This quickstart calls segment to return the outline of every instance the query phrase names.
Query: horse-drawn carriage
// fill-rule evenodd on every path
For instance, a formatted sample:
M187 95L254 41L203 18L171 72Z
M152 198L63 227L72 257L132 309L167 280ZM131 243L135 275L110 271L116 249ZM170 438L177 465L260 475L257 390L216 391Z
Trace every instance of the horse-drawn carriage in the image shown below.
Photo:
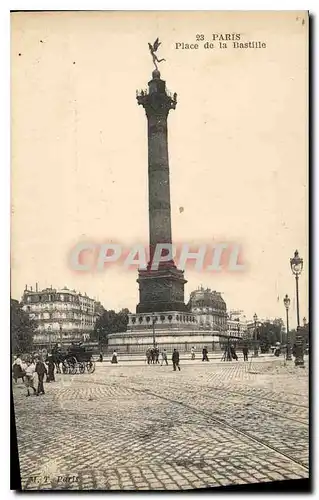
M85 373L85 371L92 374L95 370L95 363L93 359L93 350L88 346L83 345L82 343L76 344L72 343L69 347L65 349L59 348L57 346L52 349L52 355L53 361L57 369L57 373L61 372L60 366L62 365L62 373L69 374Z

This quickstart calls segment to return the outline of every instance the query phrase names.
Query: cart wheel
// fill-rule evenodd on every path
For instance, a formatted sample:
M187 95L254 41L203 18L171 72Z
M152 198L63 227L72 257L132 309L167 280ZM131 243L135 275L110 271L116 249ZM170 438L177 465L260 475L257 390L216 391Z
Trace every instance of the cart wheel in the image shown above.
M83 374L85 371L85 363L83 362L79 362L78 367L79 369L79 373Z
M89 373L93 373L95 370L95 362L92 360L91 360L86 363L87 372Z
M75 374L77 373L77 369L78 365L77 360L75 357L71 357L68 359L69 373L71 374Z

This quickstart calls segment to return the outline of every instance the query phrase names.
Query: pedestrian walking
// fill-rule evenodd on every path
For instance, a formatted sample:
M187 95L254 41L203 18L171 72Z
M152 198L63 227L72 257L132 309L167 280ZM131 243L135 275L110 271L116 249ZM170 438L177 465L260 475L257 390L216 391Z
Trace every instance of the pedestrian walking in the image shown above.
M179 353L174 347L174 350L172 356L173 370L176 371L176 366L180 372L181 369L179 365Z
M35 367L35 372L37 373L38 379L37 395L44 394L45 394L43 383L44 379L44 375L48 373L47 369L44 363L41 358L38 358Z
M116 364L118 363L117 354L116 350L114 350L112 356L111 362L112 364Z
M204 347L202 351L202 361L209 361L208 356L208 352L207 347Z
M103 353L101 350L99 357L99 360L102 364L103 360Z
M155 351L153 347L151 350L151 361L153 365L155 361Z
M151 362L151 350L149 349L147 349L146 354L146 359L148 366Z
M25 379L25 383L27 390L27 397L30 396L30 392L29 390L30 388L33 389L34 394L36 394L36 390L34 386L35 365L31 360L30 360L27 363Z
M158 347L157 346L154 350L155 360L155 364L159 364L159 356L160 352Z
M51 354L48 358L48 370L46 383L47 382L55 381L55 376L54 374L55 366L52 355Z
M232 359L236 359L234 360L238 361L238 357L236 353L235 348L232 344L230 347Z
M165 361L166 365L168 365L167 354L166 349L163 349L162 353L161 354L162 358L161 365L162 366Z
M276 357L279 357L281 353L281 344L278 342L277 341L275 349L274 354Z
M194 360L195 358L195 349L193 346L191 349L191 360Z
M248 355L249 351L248 346L245 345L242 350L244 358L244 361L248 361Z
M15 383L17 383L18 379L21 378L24 383L24 380L25 372L23 368L23 364L21 359L19 355L14 357L14 361L12 366L13 376Z

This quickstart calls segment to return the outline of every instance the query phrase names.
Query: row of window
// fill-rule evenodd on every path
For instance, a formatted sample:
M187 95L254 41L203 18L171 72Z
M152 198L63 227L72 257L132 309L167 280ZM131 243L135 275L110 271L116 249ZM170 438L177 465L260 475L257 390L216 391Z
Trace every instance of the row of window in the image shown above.
M95 317L91 316L87 317L88 318L83 318L82 314L80 314L72 312L61 313L57 312L52 313L46 312L42 312L44 313L35 313L31 314L31 317L36 320L39 319L39 320L44 319L72 319L85 321L85 322L90 324L95 322Z
M54 310L52 309L61 310L81 310L81 305L77 303L55 303L49 302L51 303L39 303L25 306L29 311L32 310L32 311L43 310Z
M204 307L209 307L211 306L207 306L207 301L205 304L205 301L196 301L196 306L194 307L199 307L206 308ZM218 300L218 310L226 310L226 305L223 301L219 302ZM216 302L215 304L215 309L216 307ZM191 303L192 305L192 300Z
M52 294L43 294L35 295L37 294L29 295L26 297L26 301L30 303L43 302L53 302L57 301L72 302L79 302L79 297L73 295L54 293Z
M54 334L61 335L66 330L78 330L76 331L90 330L90 331L94 329L94 325L74 324L76 323L69 322L63 324L63 328L61 331L60 325L55 325L53 324L49 325L45 325L45 327L38 325L37 332L38 335L41 332L48 334Z
M203 319L201 314L198 316L202 319L200 320L203 321L205 317L206 321L207 322L211 321L210 320L217 323L222 324L226 323L226 319L227 318L213 315L205 315Z
M214 312L218 314L226 314L226 311L223 309L217 309L213 307L192 307L192 311L196 312L200 311L207 312Z
M77 296L74 295L54 293L55 294L33 295L28 295L26 298L27 303L60 302L67 302L81 304L88 308L94 308L94 301L91 299L81 299Z

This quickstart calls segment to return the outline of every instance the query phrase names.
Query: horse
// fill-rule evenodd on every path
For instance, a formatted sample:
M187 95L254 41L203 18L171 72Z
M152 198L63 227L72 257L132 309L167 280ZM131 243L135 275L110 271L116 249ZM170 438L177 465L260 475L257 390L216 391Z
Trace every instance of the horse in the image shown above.
M56 373L59 374L61 373L60 364L64 362L65 357L61 352L52 350L52 352L51 356L56 369ZM48 361L48 357L47 355L47 359Z
M20 365L14 364L12 369L13 375L13 377L16 384L18 381L18 379L22 379L23 384L24 382L24 378L26 374L24 370L22 369Z

